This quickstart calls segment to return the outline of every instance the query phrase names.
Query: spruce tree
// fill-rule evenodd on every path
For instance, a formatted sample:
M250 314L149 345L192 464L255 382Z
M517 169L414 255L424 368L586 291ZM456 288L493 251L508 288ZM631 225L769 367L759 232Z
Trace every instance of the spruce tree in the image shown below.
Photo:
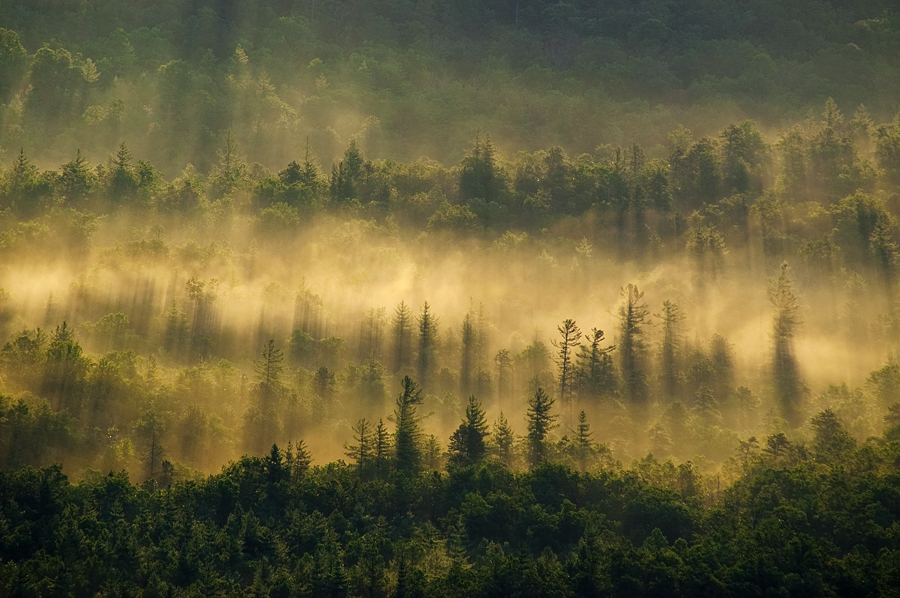
M548 396L541 387L537 387L533 395L529 400L526 418L528 434L526 438L527 444L527 456L529 465L534 468L547 459L548 447L547 438L551 430L557 426L556 422L557 416L551 413L555 400Z
M515 456L513 451L515 439L515 435L502 411L501 411L497 420L495 421L493 434L497 452L497 457L501 463L507 467L513 466Z
M583 409L579 414L573 440L574 455L576 463L581 471L587 471L593 459L596 455L597 451L596 443L592 439L593 434L590 430L590 426L587 420L586 414Z
M423 306L421 315L418 322L419 334L419 347L417 369L419 383L423 388L427 388L434 362L435 344L437 337L437 320L430 311L430 307L427 300Z
M398 470L407 473L416 473L422 468L421 435L419 424L421 419L416 412L416 407L422 404L421 390L408 376L403 379L403 391L397 399L394 414L396 429L394 437L395 461Z
M649 312L647 307L643 300L643 295L634 284L629 283L626 287L622 288L621 293L623 301L619 308L620 328L620 339L618 344L621 357L621 367L626 396L632 406L639 408L645 407L648 399L645 366L645 358L646 348L644 338L644 329L647 323L646 319Z
M463 467L477 463L484 458L486 451L485 439L488 435L488 428L484 411L475 397L471 396L466 407L465 418L451 437L449 446L450 458L450 464Z
M395 310L393 321L394 345L394 373L398 372L404 368L409 367L411 360L412 316L409 308L402 299Z

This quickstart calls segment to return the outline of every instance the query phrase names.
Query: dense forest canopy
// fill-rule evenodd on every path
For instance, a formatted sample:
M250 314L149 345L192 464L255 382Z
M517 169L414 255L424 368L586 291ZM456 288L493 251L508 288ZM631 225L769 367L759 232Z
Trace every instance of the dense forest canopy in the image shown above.
M26 2L11 0L0 6L0 22L7 31L0 46L0 103L7 103L0 117L0 145L14 152L22 145L41 161L59 165L79 148L95 161L103 160L123 140L172 178L189 162L204 173L212 166L221 137L230 129L253 161L273 170L302 155L306 139L326 162L340 155L350 138L357 138L370 157L412 160L424 155L448 164L457 162L476 131L487 131L504 151L533 150L559 145L572 154L595 150L598 145L638 143L653 150L663 147L666 134L680 125L707 136L731 123L753 118L764 131L782 129L816 112L830 96L847 112L864 102L875 120L889 121L897 110L898 14L889 2L754 1L562 2L531 1L369 2L327 0L280 1Z
M335 0L112 2L98 0L0 3L0 595L102 594L433 595L680 595L708 591L737 595L887 595L899 578L897 466L900 461L900 16L888 2L535 1L341 2Z

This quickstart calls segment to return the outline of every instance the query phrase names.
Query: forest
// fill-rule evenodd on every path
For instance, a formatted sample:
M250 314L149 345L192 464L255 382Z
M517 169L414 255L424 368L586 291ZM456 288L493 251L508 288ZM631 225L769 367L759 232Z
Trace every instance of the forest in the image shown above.
M900 585L900 73L900 14L885 1L653 1L456 0L445 2L303 0L11 1L0 4L0 596L100 595L441 596L893 596Z

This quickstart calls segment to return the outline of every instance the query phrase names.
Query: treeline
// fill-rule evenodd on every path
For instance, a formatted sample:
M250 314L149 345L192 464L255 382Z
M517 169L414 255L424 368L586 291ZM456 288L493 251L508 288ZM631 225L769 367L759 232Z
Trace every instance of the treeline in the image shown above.
M160 222L193 219L214 227L233 215L252 216L259 234L280 241L303 230L318 213L373 220L388 229L398 226L436 233L486 234L488 239L517 243L517 233L574 237L625 259L652 261L662 253L688 251L703 278L715 278L729 249L747 253L746 266L761 259L771 266L788 259L829 275L843 268L860 269L882 282L888 295L892 294L898 260L897 195L900 178L900 121L875 124L862 105L848 121L831 99L820 116L798 123L769 143L751 120L727 127L716 136L696 139L683 127L671 132L667 159L649 159L641 146L599 148L595 153L568 157L559 147L503 158L487 137L478 136L464 159L452 169L424 159L409 163L366 159L356 140L351 140L341 159L325 172L307 145L303 158L274 173L246 160L232 134L225 135L214 167L205 176L189 166L180 176L168 182L150 162L135 159L124 142L105 163L93 165L80 153L56 170L39 170L22 149L1 175L0 202L5 219L2 248L10 252L57 220L66 220L64 236L78 242L93 230L92 215L122 212L159 217ZM143 247L151 260L167 256L158 236Z
M405 390L399 399L394 444L379 470L376 460L311 467L302 443L285 451L273 446L266 457L245 457L205 480L133 486L125 474L94 475L73 486L57 467L0 472L0 591L5 595L76 594L346 596L680 596L714 592L740 596L797 595L875 596L891 594L900 574L895 523L898 517L898 419L894 413L887 431L856 449L845 446L836 453L826 425L821 426L814 452L765 450L751 443L731 460L739 478L729 487L699 476L689 463L677 467L648 457L627 470L608 469L585 473L547 462L525 473L513 473L492 459L454 466L448 474L416 473L404 448L413 396Z
M574 154L593 150L599 142L623 144L631 138L651 146L679 122L714 127L748 116L778 128L833 96L842 107L866 102L881 119L895 112L898 20L890 2L805 1L778 8L769 0L635 4L627 2L459 1L414 6L408 3L328 0L128 3L97 0L81 4L13 1L0 6L0 20L6 29L0 43L0 146L13 151L22 145L52 161L83 146L101 154L113 151L123 137L167 173L179 172L188 161L205 173L214 163L219 140L230 128L252 157L269 168L302 151L305 136L330 161L356 135L372 155L410 160L423 154L447 163L456 162L469 137L479 128L500 131L510 147L539 148L561 143Z

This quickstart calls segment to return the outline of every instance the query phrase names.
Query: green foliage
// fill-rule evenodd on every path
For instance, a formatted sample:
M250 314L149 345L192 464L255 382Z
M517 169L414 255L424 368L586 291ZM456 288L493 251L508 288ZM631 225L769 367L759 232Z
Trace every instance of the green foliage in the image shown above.
M422 434L419 424L422 418L416 414L417 406L422 403L421 391L409 377L403 377L403 391L397 399L394 414L394 420L396 427L394 435L395 464L398 471L413 474L421 470L423 457L422 452Z
M487 421L481 405L474 396L470 396L463 421L450 437L449 447L449 466L464 467L473 465L483 460L486 455L487 449L485 439L489 434Z
M335 464L313 467L303 441L282 450L274 444L263 457L244 457L219 473L197 481L132 485L124 474L90 475L74 486L58 467L0 469L0 555L5 573L0 586L8 593L61 584L81 594L113 584L127 592L159 586L185 592L199 585L243 593L254 591L344 595L351 592L446 596L447 591L486 594L592 595L602 588L615 593L691 594L715 587L721 592L762 594L771 589L853 596L873 587L890 587L898 574L890 555L900 549L889 529L898 515L894 447L878 442L862 448L845 447L844 458L852 460L869 453L876 468L854 470L813 463L784 467L786 439L775 434L768 444L780 451L771 468L760 464L724 490L707 491L690 462L679 466L647 458L625 472L580 473L549 463L520 475L486 464L396 478L390 485L361 468ZM148 413L144 421L151 430L156 417ZM590 438L585 429L576 436Z
M557 415L551 413L555 400L548 396L541 387L537 387L529 400L526 418L528 433L526 437L527 446L526 450L528 463L533 469L549 458L549 450L548 435L556 426Z

